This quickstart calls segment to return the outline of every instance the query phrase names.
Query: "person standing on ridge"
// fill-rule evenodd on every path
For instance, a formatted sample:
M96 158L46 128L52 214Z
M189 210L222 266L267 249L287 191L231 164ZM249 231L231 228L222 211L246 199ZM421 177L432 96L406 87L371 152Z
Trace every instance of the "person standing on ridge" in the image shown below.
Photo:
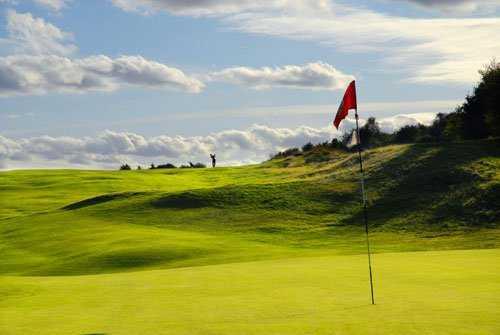
M216 164L216 154L214 153L215 154L210 154L210 157L212 161L212 167L215 168Z

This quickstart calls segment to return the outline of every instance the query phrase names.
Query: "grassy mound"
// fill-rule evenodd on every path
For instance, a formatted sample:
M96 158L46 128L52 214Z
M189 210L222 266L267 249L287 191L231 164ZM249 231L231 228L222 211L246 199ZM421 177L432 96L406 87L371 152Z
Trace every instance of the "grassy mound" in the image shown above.
M66 170L44 171L17 171L0 173L0 240L0 251L4 259L0 273L32 275L73 275L188 266L330 253L345 254L363 253L364 249L357 159L356 155L337 151L326 152L321 150L273 160L258 165L234 168L161 170L149 171L86 171ZM426 144L389 146L364 152L369 202L369 215L375 252L499 247L500 195L500 140L486 140L438 145Z

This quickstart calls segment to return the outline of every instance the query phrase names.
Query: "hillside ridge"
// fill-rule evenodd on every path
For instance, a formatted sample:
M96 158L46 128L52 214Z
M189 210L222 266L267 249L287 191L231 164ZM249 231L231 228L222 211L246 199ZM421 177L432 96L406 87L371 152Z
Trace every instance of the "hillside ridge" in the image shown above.
M73 275L167 268L324 254L355 254L364 252L357 158L355 153L321 149L269 161L258 165L209 169L188 169L141 171L96 171L50 170L0 172L0 226L1 252L6 257L1 272L5 274L40 275ZM363 153L369 202L369 220L374 252L490 248L500 247L500 139L440 144L395 145L373 149ZM325 156L318 161L309 157Z

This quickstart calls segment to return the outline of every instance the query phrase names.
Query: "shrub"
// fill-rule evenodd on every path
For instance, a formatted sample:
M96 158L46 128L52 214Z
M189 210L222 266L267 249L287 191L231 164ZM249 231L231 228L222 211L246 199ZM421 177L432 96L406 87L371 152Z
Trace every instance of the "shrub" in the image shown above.
M158 169L175 169L176 167L176 166L170 163L166 163L166 164L159 165L155 168Z
M305 152L311 151L314 147L314 145L310 142L306 143L306 144L302 146L302 151Z
M120 170L131 170L131 169L130 165L126 164L124 164L120 166Z
M300 154L300 150L297 148L291 148L289 149L288 149L283 152L283 156L285 157L294 156Z
M423 125L420 124L416 125L408 125L401 128L393 134L394 142L399 143L412 143L419 142L423 137L427 136L427 128Z

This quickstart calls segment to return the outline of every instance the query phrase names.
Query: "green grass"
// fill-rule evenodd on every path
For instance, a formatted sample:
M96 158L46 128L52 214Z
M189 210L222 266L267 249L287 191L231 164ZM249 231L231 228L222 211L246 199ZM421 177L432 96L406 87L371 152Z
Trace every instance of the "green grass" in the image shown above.
M465 334L497 334L500 328L498 313L500 306L500 283L499 250L458 251L379 254L375 256L375 285L377 305L370 306L365 259L364 255L299 258L125 273L91 276L59 277L4 277L0 282L2 297L0 301L0 333L5 335L22 334L57 335L76 334L280 334L377 334L383 335L420 334L460 335Z
M191 334L313 333L364 334L369 319L381 327L373 334L492 334L500 331L500 327L490 312L498 308L498 268L494 264L500 247L500 139L475 142L387 146L364 153L369 201L370 235L376 262L377 290L381 291L379 305L372 309L367 305L364 232L360 200L356 155L322 149L257 165L231 168L134 171L32 170L0 172L0 294L0 334L92 334L182 333ZM474 320L476 332L465 326ZM63 315L66 322L57 322Z

